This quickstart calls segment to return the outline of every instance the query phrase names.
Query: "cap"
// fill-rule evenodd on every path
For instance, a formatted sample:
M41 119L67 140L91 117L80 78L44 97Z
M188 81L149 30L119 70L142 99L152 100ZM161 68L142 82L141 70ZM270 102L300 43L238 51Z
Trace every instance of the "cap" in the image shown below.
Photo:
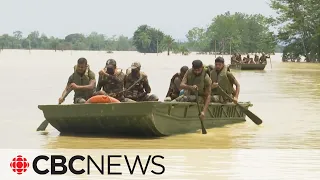
M141 68L141 64L138 62L134 62L133 64L132 62L131 69Z
M189 67L188 69L188 66L183 66L182 68L181 66L180 72L184 73L188 71Z
M194 60L192 63L192 67L197 69L203 67L203 64L201 60Z
M218 56L215 60L215 62L219 62L224 63L224 58L219 56L219 58Z
M107 59L106 66L108 65L112 65L116 66L116 61L113 59L109 59L108 61Z

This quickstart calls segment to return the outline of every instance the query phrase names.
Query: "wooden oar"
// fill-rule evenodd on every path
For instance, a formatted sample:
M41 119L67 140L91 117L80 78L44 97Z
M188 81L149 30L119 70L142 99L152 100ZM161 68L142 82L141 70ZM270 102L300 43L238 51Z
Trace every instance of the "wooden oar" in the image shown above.
M47 127L49 123L47 120L44 120L39 126L37 129L37 131L44 131ZM67 92L63 97L64 100L67 96L72 90L68 90Z
M262 120L248 109L247 109L236 102L234 103L240 108L242 112L248 116L254 123L258 125L262 124ZM219 86L218 87L223 94L231 100L233 101L233 98L229 95Z
M271 55L269 55L271 68L272 70L272 66Z
M200 117L201 112L199 104L199 100L198 91L194 92L196 93L196 101L198 109L199 114L198 114L200 121L202 130L202 134L207 134L207 132L204 126L203 122Z
M127 89L124 90L118 93L115 93L118 95L122 93L126 92L131 89L138 83L143 79L145 78L142 77L140 78L132 85Z

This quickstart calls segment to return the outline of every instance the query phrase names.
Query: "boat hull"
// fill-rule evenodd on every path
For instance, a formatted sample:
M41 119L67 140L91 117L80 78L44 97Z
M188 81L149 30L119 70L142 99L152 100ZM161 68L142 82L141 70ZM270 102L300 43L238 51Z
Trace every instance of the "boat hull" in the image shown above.
M231 69L246 70L264 70L266 66L266 64L233 64L229 65L230 70Z
M138 102L136 103L125 103L103 104L83 104L61 105L41 105L37 106L42 110L47 121L62 134L89 134L93 135L98 134L128 136L164 136L194 132L202 128L199 121L198 112L196 103L146 102ZM209 105L204 124L207 129L218 127L228 124L243 122L245 121L245 116L237 106L231 103L227 104L213 103ZM249 103L243 103L242 105L247 108L252 105Z

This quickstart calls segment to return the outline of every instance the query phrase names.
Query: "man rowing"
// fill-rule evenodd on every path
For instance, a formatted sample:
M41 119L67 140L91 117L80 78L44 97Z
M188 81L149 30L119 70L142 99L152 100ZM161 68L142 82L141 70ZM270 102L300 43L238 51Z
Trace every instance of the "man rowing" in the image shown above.
M63 92L61 97L59 99L59 104L61 104L65 99L69 92L73 90L75 92L74 97L74 104L84 103L93 95L95 88L96 83L95 76L94 72L91 71L88 64L86 59L84 58L79 58L77 62L77 64L74 68L74 72L69 76L67 84Z
M238 60L238 55L235 53L234 53L231 58L231 64L238 64L242 62ZM241 59L241 58L240 57L240 59Z
M230 71L228 71L227 67L224 63L224 59L221 57L217 57L215 60L215 66L214 70L211 71L211 73L210 77L212 81L212 89L211 93L213 102L221 102L219 103L233 102L227 97L223 96L223 93L221 93L222 90L232 97L234 102L237 102L240 90L240 85L236 79ZM234 90L233 85L237 86L236 87L236 90Z
M262 55L259 60L261 64L267 64L267 58L270 58L270 56L266 56L264 52L263 51Z
M205 104L200 114L200 118L203 119L206 111L210 102L211 96L210 97L211 91L211 84L212 82L209 76L205 71L201 60L194 60L192 63L192 68L187 71L183 78L181 83L180 88L185 90L185 91L184 95L180 96L173 101L184 102L196 102L199 98L199 103L201 103Z
M147 75L143 72L139 71L141 70L141 64L138 62L134 62L131 66L131 72L128 71L126 77L125 76L124 86L126 90L125 95L125 97L135 101L158 101L159 98L155 95L154 94L150 95L151 91L151 88L148 81Z
M105 68L100 71L99 74L99 79L98 84L96 89L97 93L95 94L103 95L107 95L117 99L121 102L125 102L125 99L123 93L124 85L124 81L125 75L122 71L122 70L117 68L117 64L115 60L113 59L109 59L106 63L106 64ZM102 87L103 91L100 91Z
M170 84L166 97L165 101L170 101L175 99L180 96L180 93L182 89L180 87L181 82L185 74L189 68L186 66L184 66L180 68L180 73L175 73L171 79Z

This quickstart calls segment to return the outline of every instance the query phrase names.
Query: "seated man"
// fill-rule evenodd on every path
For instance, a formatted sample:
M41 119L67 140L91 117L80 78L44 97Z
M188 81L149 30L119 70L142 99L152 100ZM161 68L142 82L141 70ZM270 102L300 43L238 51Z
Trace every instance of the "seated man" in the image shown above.
M239 56L235 53L234 53L231 58L231 64L237 64L241 63L238 59L237 57Z
M95 94L103 95L107 95L117 99L121 102L125 102L125 99L123 94L124 86L124 79L125 75L122 71L122 70L117 68L115 59L109 59L106 63L106 67L102 70L99 73L99 79L98 84L96 89L97 93ZM100 91L102 87L103 91Z
M199 99L199 103L201 103L205 104L200 116L201 119L203 119L204 115L207 110L211 97L210 98L211 90L211 80L208 74L205 72L202 61L198 60L194 60L192 63L192 68L187 71L183 78L181 83L180 88L185 90L186 91L184 95L180 96L173 101L184 102L196 102L198 97Z
M69 77L68 82L63 92L61 97L59 99L59 105L63 102L70 91L74 90L75 94L74 95L74 102L75 104L80 103L84 103L93 95L95 86L96 85L95 74L90 69L86 59L84 58L79 58L77 64L74 68L74 73Z
M217 57L215 61L215 66L214 70L211 71L211 73L210 77L212 81L212 91L211 89L212 95L212 101L215 102L225 103L228 102L233 102L229 98L224 96L221 92L220 88L217 87L220 86L223 91L224 91L232 97L234 102L237 102L240 90L240 85L236 79L231 72L227 70L227 68L224 63L224 59L221 57ZM236 87L236 90L234 91L233 87L234 83Z
M256 53L254 59L255 64L259 64L259 57Z
M186 66L184 66L180 68L180 73L176 73L171 79L169 88L166 96L165 101L170 101L174 99L175 99L180 96L180 92L182 89L180 87L181 82L185 74L189 68Z
M155 95L149 95L150 92L151 94L151 88L148 81L147 76L146 74L140 71L142 65L138 62L134 62L131 66L131 72L128 72L128 73L125 78L124 85L126 91L125 93L125 97L135 101L158 101L159 98Z
M242 59L241 54L239 52L236 57L236 60L241 64L245 63L242 61Z
M259 60L260 62L260 64L267 64L267 58L270 58L270 56L266 56L264 52L263 51L262 55Z

